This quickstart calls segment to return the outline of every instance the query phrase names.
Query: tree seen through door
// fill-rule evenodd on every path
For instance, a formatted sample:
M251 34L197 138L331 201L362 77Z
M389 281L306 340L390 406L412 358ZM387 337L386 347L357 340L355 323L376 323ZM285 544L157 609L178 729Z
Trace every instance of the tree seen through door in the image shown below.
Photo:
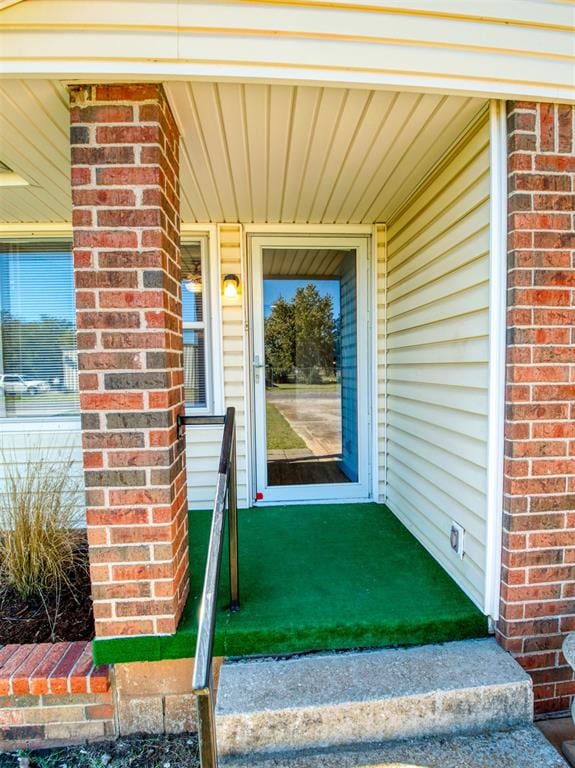
M265 355L267 464L269 485L298 485L352 482L357 480L356 356L355 254L342 251L335 274L299 277L296 273L278 277L264 275L264 337Z

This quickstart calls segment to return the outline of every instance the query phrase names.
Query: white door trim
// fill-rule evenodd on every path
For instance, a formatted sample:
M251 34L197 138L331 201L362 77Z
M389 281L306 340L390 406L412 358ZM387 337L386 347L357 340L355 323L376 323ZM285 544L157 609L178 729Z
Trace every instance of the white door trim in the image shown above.
M257 383L255 374L251 376L252 386L252 421L254 428L254 495L260 491L265 495L261 503L268 503L340 502L367 501L373 493L370 481L371 457L371 431L369 427L372 382L369 373L373 364L370 337L374 324L368 325L370 294L372 288L369 271L371 227L351 228L321 227L307 233L302 233L302 228L292 226L280 234L277 226L266 231L259 227L247 227L251 316L250 320L252 360L257 356L263 361L263 285L262 252L265 247L284 248L334 247L339 246L357 250L357 286L358 296L365 296L367 300L358 302L358 361L358 461L359 479L357 483L300 485L296 486L269 486L262 478L266 477L266 454L265 415L265 377L260 376Z
M489 398L487 492L487 514L484 613L494 620L498 619L501 582L501 561L504 445L506 326L507 235L507 147L506 102L493 100L490 105L491 188L490 193L491 220L490 233L489 368Z

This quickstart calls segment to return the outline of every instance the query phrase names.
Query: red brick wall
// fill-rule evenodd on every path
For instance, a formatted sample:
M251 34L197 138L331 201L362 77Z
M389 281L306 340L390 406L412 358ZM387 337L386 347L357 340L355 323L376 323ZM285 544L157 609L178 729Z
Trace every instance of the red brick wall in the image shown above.
M180 279L178 131L162 88L158 84L76 86L71 89L71 144L74 248L81 403L88 528L96 633L101 636L174 632L188 591L185 441L177 436L176 419L184 404Z
M565 710L575 689L572 673L559 650L566 633L575 629L575 242L574 221L575 199L574 108L570 106L517 102L508 104L508 330L503 557L501 615L498 630L500 642L515 655L533 677L537 714Z

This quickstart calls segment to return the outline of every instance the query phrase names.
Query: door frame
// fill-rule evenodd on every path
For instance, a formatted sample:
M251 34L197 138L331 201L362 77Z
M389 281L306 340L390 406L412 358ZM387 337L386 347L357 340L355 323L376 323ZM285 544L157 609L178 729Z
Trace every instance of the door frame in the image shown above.
M374 322L371 309L373 290L373 253L372 242L373 228L369 226L299 226L295 225L271 226L246 226L247 281L249 342L248 349L250 420L253 428L250 447L251 503L260 505L279 504L359 502L373 499L373 389L375 380L373 345ZM256 382L253 363L255 355L263 356L263 289L262 252L265 247L333 248L338 246L357 250L358 296L365 295L366 301L359 304L361 311L357 322L358 338L358 468L361 474L357 483L299 485L295 486L268 486L260 480L266 476L265 420L257 415L265 413L265 379ZM256 492L263 492L264 499L256 499Z

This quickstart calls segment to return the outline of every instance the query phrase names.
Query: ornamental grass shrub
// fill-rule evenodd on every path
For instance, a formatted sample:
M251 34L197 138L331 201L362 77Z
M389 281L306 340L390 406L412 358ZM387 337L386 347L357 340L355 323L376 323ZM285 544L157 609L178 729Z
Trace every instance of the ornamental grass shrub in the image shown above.
M86 567L78 549L83 532L79 529L81 484L74 470L71 449L57 450L35 446L24 451L25 460L0 447L0 457L4 479L0 495L0 592L15 591L23 600L35 596L58 595L66 585L70 588L70 575L76 567Z

